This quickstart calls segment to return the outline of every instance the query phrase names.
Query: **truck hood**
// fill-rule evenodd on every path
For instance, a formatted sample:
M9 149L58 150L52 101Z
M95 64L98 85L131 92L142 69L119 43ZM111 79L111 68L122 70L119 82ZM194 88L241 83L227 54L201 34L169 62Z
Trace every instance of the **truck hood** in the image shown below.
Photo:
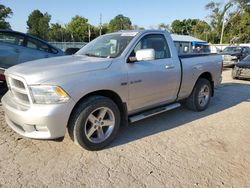
M80 73L98 70L105 69L109 67L113 60L105 58L101 58L89 57L81 55L74 55L72 56L67 56L44 59L32 61L14 66L6 70L5 74L7 75L12 74L24 78L29 85L34 84L40 84L44 82L58 78Z

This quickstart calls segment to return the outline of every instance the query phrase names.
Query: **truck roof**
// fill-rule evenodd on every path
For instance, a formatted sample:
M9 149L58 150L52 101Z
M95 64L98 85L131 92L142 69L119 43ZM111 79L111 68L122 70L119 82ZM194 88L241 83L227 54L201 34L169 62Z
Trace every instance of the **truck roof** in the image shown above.
M113 33L138 33L142 34L145 33L156 32L167 33L165 32L170 33L168 31L160 30L121 30Z

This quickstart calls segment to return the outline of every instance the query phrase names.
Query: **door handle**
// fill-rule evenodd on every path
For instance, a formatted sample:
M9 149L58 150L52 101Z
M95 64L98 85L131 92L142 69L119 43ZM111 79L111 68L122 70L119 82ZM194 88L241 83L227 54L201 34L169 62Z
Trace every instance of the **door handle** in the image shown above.
M166 65L165 68L168 69L172 69L176 67L173 65Z

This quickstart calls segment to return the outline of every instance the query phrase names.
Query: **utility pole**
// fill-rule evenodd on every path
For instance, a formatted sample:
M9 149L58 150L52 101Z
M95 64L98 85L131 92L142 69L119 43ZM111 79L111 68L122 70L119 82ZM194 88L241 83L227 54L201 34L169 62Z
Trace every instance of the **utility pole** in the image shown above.
M88 26L88 33L89 43L90 41L91 34L90 27L90 23Z
M101 37L102 33L102 14L100 14L100 27L99 25L100 30L99 34Z
M220 40L220 44L224 43L223 42L223 38L225 26L224 17L223 18L222 23L223 21L222 26L221 35Z

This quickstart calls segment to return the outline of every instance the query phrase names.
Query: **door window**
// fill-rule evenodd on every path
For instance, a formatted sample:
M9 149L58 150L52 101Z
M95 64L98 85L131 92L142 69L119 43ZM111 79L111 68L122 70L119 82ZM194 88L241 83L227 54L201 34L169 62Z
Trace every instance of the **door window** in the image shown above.
M164 36L160 34L150 34L152 35L147 35L142 38L138 43L134 49L131 55L131 56L135 56L135 55L138 50L145 49L154 49L155 51L155 59L161 59L170 58L171 56L169 48Z
M30 38L28 38L27 43L27 47L29 48L38 50L46 52L50 52L50 49L48 45L37 40Z
M0 33L0 42L1 42L17 45L22 46L24 41L24 37L20 35L9 33Z

